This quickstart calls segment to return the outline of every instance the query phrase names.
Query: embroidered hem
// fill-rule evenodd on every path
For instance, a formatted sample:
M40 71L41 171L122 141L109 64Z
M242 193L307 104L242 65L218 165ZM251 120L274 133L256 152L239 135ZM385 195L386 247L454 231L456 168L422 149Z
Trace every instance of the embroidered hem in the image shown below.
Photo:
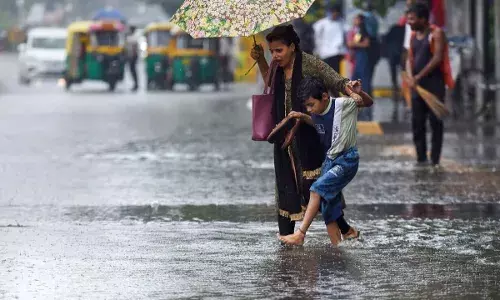
M303 219L305 212L306 208L305 206L301 206L302 211L298 213L291 214L287 211L280 209L279 210L279 215L290 219L292 221L299 221Z
M302 174L304 179L309 180L317 179L320 176L321 172L321 167L314 170L308 170L301 172L304 174Z

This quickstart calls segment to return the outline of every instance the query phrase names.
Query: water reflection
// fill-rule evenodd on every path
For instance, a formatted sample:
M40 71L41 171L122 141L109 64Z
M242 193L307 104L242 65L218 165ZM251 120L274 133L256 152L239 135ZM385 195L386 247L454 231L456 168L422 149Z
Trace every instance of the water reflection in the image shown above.
M232 222L236 223L259 222L275 222L275 205L258 204L252 205L202 205L166 206L155 205L119 206L85 206L63 207L46 206L28 207L0 207L0 220L5 223L0 225L23 226L30 225L34 222L58 222L62 221L77 222L109 222L132 221L143 223L156 222L180 222L184 221L205 222ZM450 204L426 204L422 203L408 204L382 204L349 204L346 210L346 217L355 220L381 220L389 218L420 219L461 219L465 220L478 219L500 219L500 203L472 203Z

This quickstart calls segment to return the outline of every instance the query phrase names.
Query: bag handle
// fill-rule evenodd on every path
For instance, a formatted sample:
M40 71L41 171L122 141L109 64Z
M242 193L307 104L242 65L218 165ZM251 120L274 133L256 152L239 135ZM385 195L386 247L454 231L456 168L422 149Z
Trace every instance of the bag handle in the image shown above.
M274 91L275 77L278 64L274 61L271 61L271 64L269 69L266 75L265 86L264 90L264 94L274 93Z

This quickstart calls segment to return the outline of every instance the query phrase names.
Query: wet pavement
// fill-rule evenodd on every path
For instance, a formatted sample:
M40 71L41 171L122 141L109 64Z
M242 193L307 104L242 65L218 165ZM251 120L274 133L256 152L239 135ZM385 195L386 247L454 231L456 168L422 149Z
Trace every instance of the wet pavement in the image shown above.
M276 299L287 298L310 299L329 298L440 299L494 299L500 297L500 155L500 128L468 127L463 130L450 130L446 135L441 169L415 167L411 135L404 131L385 132L383 136L359 136L361 162L358 175L346 191L348 221L362 230L362 241L344 243L337 249L330 246L321 219L314 223L304 247L288 248L277 244L273 196L274 187L271 145L250 140L250 112L247 106L248 97L256 90L250 85L237 85L230 91L215 93L208 86L200 94L181 91L170 93L129 93L127 84L122 84L116 93L107 93L105 84L89 83L66 92L53 81L29 87L19 87L15 76L3 73L0 99L0 299L144 299ZM15 64L0 57L0 66L15 73ZM378 104L378 116L390 109L385 102Z

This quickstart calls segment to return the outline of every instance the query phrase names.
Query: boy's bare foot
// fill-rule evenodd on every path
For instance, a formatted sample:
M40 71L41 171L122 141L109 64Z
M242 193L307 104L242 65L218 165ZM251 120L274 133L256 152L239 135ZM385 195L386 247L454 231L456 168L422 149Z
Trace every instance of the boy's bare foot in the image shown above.
M360 231L351 226L348 232L344 235L342 235L342 240L351 240L359 238L360 234Z
M304 244L305 236L301 231L297 231L293 234L284 236L278 235L279 240L284 243L288 245L298 245L300 246Z

